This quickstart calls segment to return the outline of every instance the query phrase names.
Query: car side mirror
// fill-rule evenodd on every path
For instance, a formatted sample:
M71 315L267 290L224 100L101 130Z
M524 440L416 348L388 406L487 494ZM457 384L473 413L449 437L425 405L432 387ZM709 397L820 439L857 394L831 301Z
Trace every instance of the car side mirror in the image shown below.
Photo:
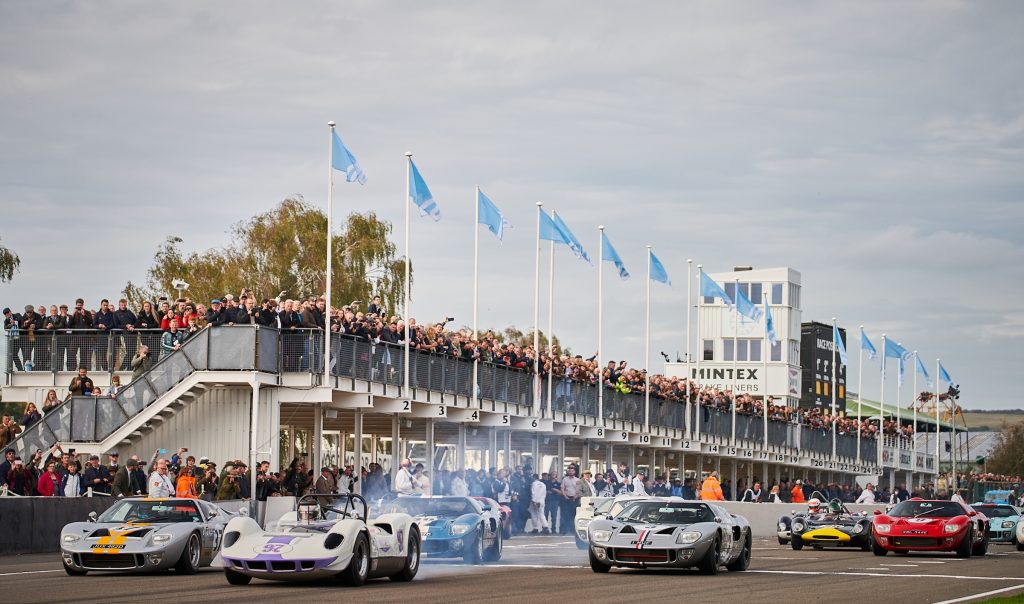
M88 521L91 522L95 523L97 521L98 515L95 511L91 511L88 515Z
M244 517L248 517L250 514L249 509L246 507L242 507L239 511L239 515Z
M970 517L974 517L978 515L977 511L971 510L967 512L967 516Z
M873 511L873 515L881 515L882 511L877 509Z
M716 523L720 523L722 522L722 518L717 516L714 519L714 520Z
M588 501L588 506L589 508L593 508L596 507L595 502L593 501Z
M210 518L216 517L220 514L216 511L214 510L210 512L209 515Z
M491 511L491 505L487 504L483 504L482 506L482 510L486 512L489 511Z

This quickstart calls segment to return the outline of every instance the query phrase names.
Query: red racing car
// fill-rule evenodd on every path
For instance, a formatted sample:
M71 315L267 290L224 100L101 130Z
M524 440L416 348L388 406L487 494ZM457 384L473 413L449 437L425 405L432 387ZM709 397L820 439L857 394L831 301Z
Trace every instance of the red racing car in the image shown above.
M905 554L911 551L951 551L961 558L968 558L974 555L984 556L988 547L988 518L959 502L913 498L898 504L887 513L876 511L872 523L872 552L879 557L891 552Z

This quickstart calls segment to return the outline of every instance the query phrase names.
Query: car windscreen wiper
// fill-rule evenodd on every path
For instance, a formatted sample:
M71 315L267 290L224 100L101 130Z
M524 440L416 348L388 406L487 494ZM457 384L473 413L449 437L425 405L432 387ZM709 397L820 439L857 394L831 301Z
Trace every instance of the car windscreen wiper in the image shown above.
M919 513L913 516L916 518L926 515L930 514L937 511L945 511L945 508L936 508Z

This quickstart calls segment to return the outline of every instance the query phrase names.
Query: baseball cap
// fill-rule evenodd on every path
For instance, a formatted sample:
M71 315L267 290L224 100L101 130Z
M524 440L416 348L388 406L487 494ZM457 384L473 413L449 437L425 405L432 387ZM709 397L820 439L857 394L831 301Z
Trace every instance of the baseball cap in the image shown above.
M211 304L221 304L221 300L216 298L211 300Z
M98 455L97 455L94 454L89 457L90 462L92 460L98 460L100 459Z

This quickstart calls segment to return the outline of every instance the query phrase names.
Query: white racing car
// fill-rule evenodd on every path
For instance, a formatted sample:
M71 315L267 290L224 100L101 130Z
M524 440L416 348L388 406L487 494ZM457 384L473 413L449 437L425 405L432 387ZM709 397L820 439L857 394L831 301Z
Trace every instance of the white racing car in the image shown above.
M304 496L298 500L296 510L283 515L273 530L264 530L250 517L235 518L226 526L221 556L227 581L234 585L246 585L254 578L289 581L334 578L344 585L360 586L368 579L386 577L394 581L411 581L417 573L420 561L421 541L419 530L408 514L398 513L383 514L369 521L367 504L360 495L315 494Z

